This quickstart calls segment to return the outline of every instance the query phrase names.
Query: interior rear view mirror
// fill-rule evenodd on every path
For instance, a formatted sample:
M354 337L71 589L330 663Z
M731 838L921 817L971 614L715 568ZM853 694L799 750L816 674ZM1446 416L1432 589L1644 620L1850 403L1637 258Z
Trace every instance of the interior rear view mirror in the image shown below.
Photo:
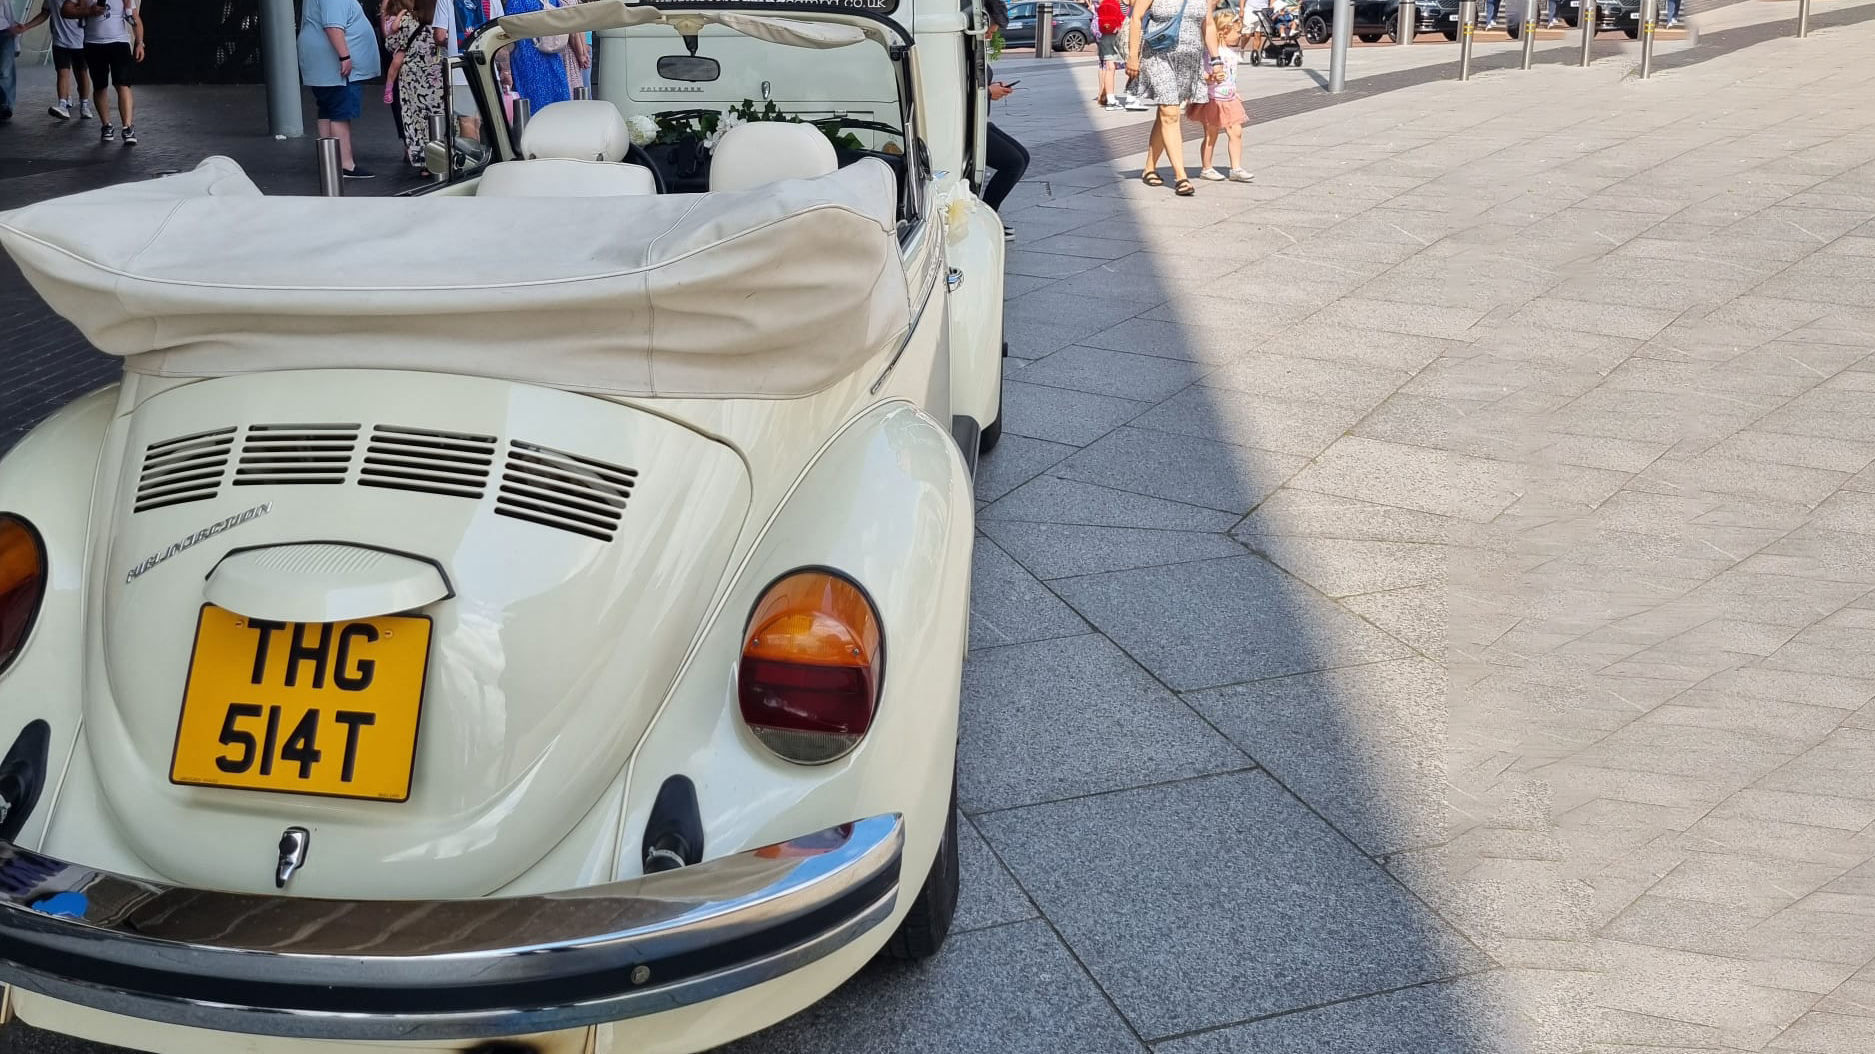
M714 82L720 77L720 63L715 59L701 56L667 55L659 58L656 67L657 75L666 80L689 82Z

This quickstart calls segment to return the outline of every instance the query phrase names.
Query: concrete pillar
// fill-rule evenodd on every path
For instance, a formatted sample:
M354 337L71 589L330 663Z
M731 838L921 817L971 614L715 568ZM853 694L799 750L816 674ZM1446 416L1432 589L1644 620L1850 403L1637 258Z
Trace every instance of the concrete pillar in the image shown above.
M260 0L264 73L270 129L275 138L296 138L304 135L300 78L297 62L296 23L293 0Z

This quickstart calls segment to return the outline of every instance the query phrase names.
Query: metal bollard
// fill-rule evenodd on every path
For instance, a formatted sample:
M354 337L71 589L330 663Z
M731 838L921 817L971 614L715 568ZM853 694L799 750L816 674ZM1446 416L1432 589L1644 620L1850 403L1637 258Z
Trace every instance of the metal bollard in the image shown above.
M1458 13L1459 29L1459 80L1466 81L1470 77L1476 18L1476 0L1460 0Z
M1418 9L1417 3L1412 0L1401 0L1397 10L1396 44L1401 45L1411 45L1414 40Z
M516 98L513 104L512 133L512 145L518 157L520 150L520 141L526 126L531 117L531 101L525 97Z
M343 185L339 144L336 138L326 137L318 139L316 143L320 190L321 196L334 197L342 196Z
M1656 23L1658 12L1658 0L1641 0L1641 59L1639 75L1643 80L1650 76L1655 38Z
M449 133L449 120L444 114L430 114L427 119L427 139L442 146L446 163L445 169L441 172L431 174L437 183L448 183L453 175L454 144Z
M1527 70L1531 69L1533 64L1536 21L1536 0L1526 0L1521 35L1522 52L1520 69Z
M1038 59L1051 57L1054 53L1053 29L1054 25L1054 6L1052 0L1043 0L1036 4L1035 45L1035 55Z
M1807 37L1809 28L1810 0L1798 0L1797 33L1798 38Z
M1591 52L1596 33L1596 26L1598 15L1595 6L1596 0L1582 0L1579 17L1582 35L1580 47L1580 65L1587 68L1591 63Z
M1332 11L1333 23L1331 33L1330 73L1328 90L1331 94L1345 91L1347 57L1352 37L1352 0L1334 0Z

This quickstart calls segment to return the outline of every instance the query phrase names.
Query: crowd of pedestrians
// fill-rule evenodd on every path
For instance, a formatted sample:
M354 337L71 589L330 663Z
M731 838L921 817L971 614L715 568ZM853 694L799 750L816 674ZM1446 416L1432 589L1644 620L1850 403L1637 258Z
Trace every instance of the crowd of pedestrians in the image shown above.
M101 122L100 141L117 141L118 130L110 121L110 101L116 100L124 145L135 145L133 70L145 57L144 28L138 0L44 0L37 14L22 22L14 14L10 4L0 0L0 123L12 120L17 103L17 58L19 37L45 23L50 23L51 52L56 71L56 100L47 108L50 116L60 121L97 118Z

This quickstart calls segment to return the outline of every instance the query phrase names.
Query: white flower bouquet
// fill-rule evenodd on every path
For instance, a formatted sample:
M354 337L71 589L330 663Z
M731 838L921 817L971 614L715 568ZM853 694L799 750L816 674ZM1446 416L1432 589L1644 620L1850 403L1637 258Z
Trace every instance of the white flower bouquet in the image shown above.
M627 121L630 139L633 144L642 148L654 143L660 135L660 129L656 120L646 114L632 115Z

